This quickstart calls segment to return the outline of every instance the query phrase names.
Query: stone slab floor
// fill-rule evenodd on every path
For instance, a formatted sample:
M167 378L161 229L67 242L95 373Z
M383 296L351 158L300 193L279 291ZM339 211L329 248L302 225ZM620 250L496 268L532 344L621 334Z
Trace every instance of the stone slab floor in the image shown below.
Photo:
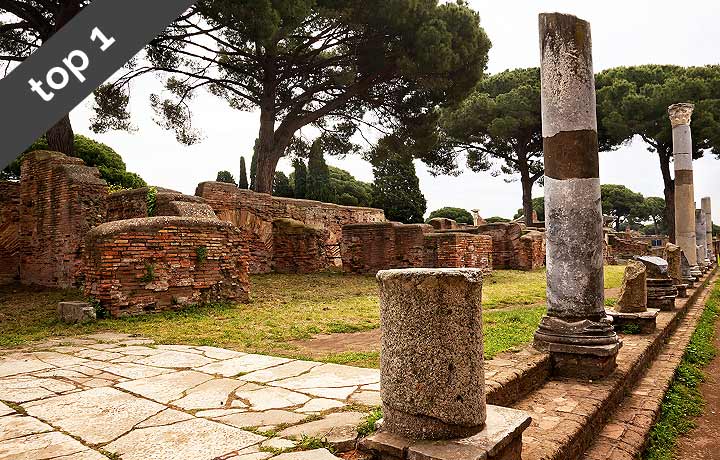
M304 436L326 440L341 451L353 448L358 428L372 407L380 405L378 370L242 353L214 347L170 345L154 345L151 341L114 333L103 333L81 338L52 340L32 348L0 351L0 460L101 460L109 458L127 460L211 459L230 460L319 460L336 458L326 448L292 452Z

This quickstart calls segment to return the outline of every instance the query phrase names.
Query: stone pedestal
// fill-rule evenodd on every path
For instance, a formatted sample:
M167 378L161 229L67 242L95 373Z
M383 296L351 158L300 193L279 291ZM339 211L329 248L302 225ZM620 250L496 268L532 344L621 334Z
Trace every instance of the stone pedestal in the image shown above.
M629 333L638 333L647 334L655 330L658 310L647 310L647 287L646 268L644 264L638 261L629 261L625 271L619 299L615 308L606 310L608 315L613 319L613 326L616 332Z
M663 258L668 262L668 275L672 280L678 292L677 297L680 298L686 298L688 285L684 282L682 261L682 252L679 246L669 243L668 243L663 251Z
M647 272L647 308L655 308L664 311L670 311L674 310L675 302L678 292L672 280L668 275L668 262L659 257L649 256L641 256L636 259L645 265Z
M706 221L705 214L702 209L695 209L695 216L696 239L697 247L697 255L698 265L703 273L707 272L709 265L709 259L707 256L706 229Z
M687 285L687 288L694 288L695 284L697 280L696 276L693 275L693 270L689 263L687 258L683 251L681 251L681 265L682 279L683 283Z
M485 419L485 401L481 298L482 288L482 275L480 269L407 269L380 271L377 276L380 286L380 308L382 335L381 346L381 388L384 420L383 429L410 439L447 439L471 436L483 430Z
M608 375L615 367L615 359L621 344L604 309L603 272L603 217L601 207L594 75L592 63L590 24L573 16L554 13L540 15L542 131L545 166L545 196L547 283L547 314L542 320L534 339L535 348L551 353L554 373L561 376L596 379Z
M60 321L67 324L74 324L91 322L96 320L96 313L93 307L86 302L74 301L70 301L66 302L59 302L57 311Z
M715 266L717 263L717 256L714 250L712 230L713 225L712 221L711 204L711 197L703 197L701 200L701 208L705 216L706 228L706 239L707 255L711 266Z

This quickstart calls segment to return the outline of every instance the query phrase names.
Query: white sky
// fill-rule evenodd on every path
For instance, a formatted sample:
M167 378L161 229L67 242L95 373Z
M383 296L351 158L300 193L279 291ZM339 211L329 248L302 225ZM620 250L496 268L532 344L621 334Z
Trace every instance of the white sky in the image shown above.
M591 23L595 71L622 65L654 64L700 65L720 63L720 28L717 24L720 13L720 3L712 0L687 0L683 2L664 0L605 0L601 2L574 0L516 0L492 1L470 0L470 5L480 13L482 25L492 40L488 72L493 73L510 68L539 66L537 13L556 11L575 14ZM89 131L90 102L86 101L73 111L71 117L76 132L90 136L110 145L123 156L130 170L141 174L149 183L193 194L197 183L214 179L218 170L228 169L237 177L239 155L245 155L248 166L258 127L258 114L231 110L223 100L209 96L199 97L193 104L195 126L202 130L205 140L199 144L189 147L177 143L173 134L153 124L147 96L160 90L157 80L150 78L135 82L131 94L133 121L140 129L132 133L116 132L98 135ZM483 217L496 216L511 217L521 205L521 191L519 182L506 183L503 177L493 177L488 173L465 172L457 177L431 177L422 164L417 164L421 187L428 202L428 212L444 206L455 206L470 209L478 208ZM622 184L647 196L663 196L663 186L657 156L648 152L641 140L615 152L600 153L601 182ZM695 162L695 187L697 200L704 196L713 196L713 214L720 222L720 161L710 156ZM362 180L372 181L370 165L358 158L339 159L328 157L328 163L346 169ZM289 162L282 159L279 169L290 172ZM534 196L542 196L542 188L535 187Z

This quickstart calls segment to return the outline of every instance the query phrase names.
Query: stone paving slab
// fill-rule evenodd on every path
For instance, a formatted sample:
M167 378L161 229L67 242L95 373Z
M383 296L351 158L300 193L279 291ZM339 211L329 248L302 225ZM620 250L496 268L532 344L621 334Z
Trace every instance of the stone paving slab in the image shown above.
M237 460L264 460L285 449L294 449L295 440L264 433L300 426L296 433L337 436L341 426L346 442L355 441L357 427L368 415L363 412L345 412L348 406L362 407L379 401L379 371L244 353L209 346L156 345L145 339L114 333L103 333L79 338L52 339L22 350L0 350L0 460L47 459L99 460L108 458L100 451L121 455L122 460L147 459L161 460L179 458ZM325 449L277 455L279 459L318 460L336 458ZM22 414L10 407L10 403L21 406Z

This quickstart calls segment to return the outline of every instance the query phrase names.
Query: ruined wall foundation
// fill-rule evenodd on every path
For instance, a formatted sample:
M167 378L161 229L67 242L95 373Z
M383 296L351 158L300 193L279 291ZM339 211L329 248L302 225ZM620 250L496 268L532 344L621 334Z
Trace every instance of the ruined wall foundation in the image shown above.
M0 285L9 284L19 280L21 242L19 235L20 207L20 184L16 182L0 182Z

